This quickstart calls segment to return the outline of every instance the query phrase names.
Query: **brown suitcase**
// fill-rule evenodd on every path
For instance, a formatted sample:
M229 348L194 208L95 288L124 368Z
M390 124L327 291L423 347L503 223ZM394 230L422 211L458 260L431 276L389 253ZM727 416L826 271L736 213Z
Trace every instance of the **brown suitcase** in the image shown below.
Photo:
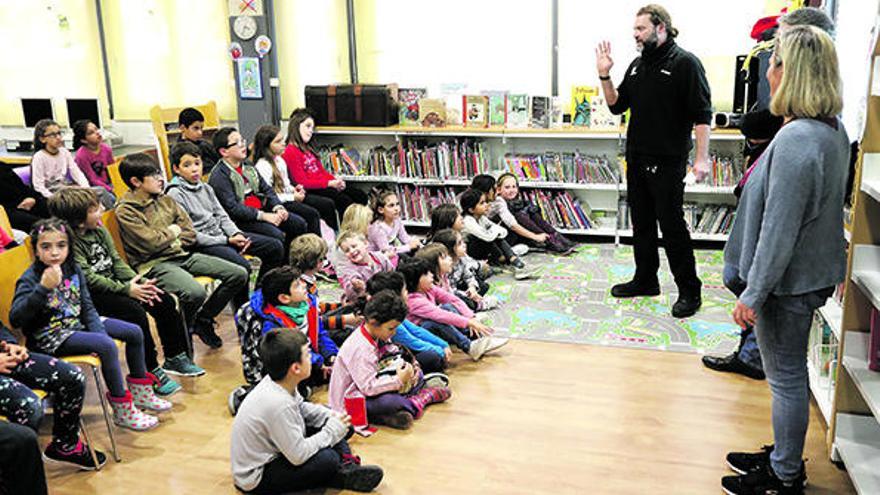
M315 115L316 125L333 126L387 126L399 124L397 84L381 85L358 85L305 86L305 92L306 105Z

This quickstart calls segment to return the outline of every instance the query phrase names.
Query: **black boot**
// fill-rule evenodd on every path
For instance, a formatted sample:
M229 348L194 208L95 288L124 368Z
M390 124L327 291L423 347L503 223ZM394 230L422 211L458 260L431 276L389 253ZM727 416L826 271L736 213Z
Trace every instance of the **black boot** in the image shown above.
M660 290L659 283L655 282L651 283L644 283L634 279L628 282L615 285L612 287L611 292L612 296L619 298L628 298L644 296L656 296L660 294Z
M765 374L762 370L748 365L738 358L738 353L733 353L727 356L703 356L702 361L705 366L716 371L725 372L737 373L756 380L765 380Z

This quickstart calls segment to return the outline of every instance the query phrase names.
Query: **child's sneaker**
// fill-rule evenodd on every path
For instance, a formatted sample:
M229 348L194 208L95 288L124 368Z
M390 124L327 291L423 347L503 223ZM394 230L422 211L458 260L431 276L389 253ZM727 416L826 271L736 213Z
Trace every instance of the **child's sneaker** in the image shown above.
M722 478L722 490L729 495L802 495L807 481L804 465L802 464L800 472L794 480L786 482L778 478L772 468L768 465L763 468L744 475L726 476Z
M166 359L162 367L166 373L181 376L195 377L203 375L206 373L204 369L196 365L186 353L181 353L176 356Z
M172 403L160 398L154 393L153 384L157 378L148 372L146 378L137 378L130 376L126 378L133 401L136 406L141 409L146 409L157 412L169 411L172 407Z
M471 341L470 345L470 349L468 350L468 354L474 362L480 360L483 355L488 351L491 344L491 337L483 337L478 339Z
M514 278L518 280L522 280L530 278L537 278L539 274L539 269L536 267L528 267L523 264L522 266L518 266L514 268Z
M529 248L527 245L523 244L520 243L515 245L511 247L512 252L518 257L522 257L523 256L529 252Z
M372 465L345 464L341 466L330 482L330 487L361 492L371 492L381 483L384 474L382 469L378 466Z
M127 391L125 397L114 397L107 393L107 397L113 410L114 422L118 426L131 429L137 431L143 431L151 429L157 426L159 422L158 418L140 411L133 403L131 392Z
M478 306L478 311L486 311L494 309L500 307L500 302L496 296L492 295L486 295L488 296L483 296Z
M755 453L733 452L729 453L726 457L726 461L729 468L733 471L739 474L747 474L751 472L763 469L770 464L770 455L774 449L774 445L765 445L760 452Z
M425 374L423 377L425 387L448 387L450 381L448 376L446 374L438 372Z
M191 333L199 337L203 343L213 349L217 349L223 346L223 340L217 335L214 329L214 320L203 320L199 319L193 324L193 328L191 329Z
M243 385L236 388L229 394L227 403L229 412L233 416L235 416L245 398L252 389L253 385Z
M170 396L182 389L180 384L170 378L160 366L151 371L151 373L157 380L152 384L155 393L161 396Z
M487 337L490 339L490 343L489 347L486 352L491 352L496 350L502 347L508 343L510 339L498 337Z
M380 425L384 425L396 429L404 430L408 429L412 426L414 419L412 414L404 410L400 410L393 414L382 416L377 416L371 419L371 422Z
M106 463L106 454L96 450L94 452L97 461L97 465L92 457L90 447L80 440L79 440L76 446L68 452L61 450L57 443L53 441L44 452L44 458L59 463L75 466L81 470L93 471L101 467Z

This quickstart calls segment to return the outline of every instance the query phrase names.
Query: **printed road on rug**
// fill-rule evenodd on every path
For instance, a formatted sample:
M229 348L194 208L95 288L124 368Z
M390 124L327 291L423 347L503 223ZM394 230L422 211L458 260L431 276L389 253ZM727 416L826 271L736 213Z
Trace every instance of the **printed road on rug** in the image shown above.
M502 301L502 306L483 317L483 321L496 329L498 336L559 342L592 344L707 354L728 354L736 348L739 340L739 328L731 319L735 298L722 284L722 252L718 250L695 251L698 273L703 283L702 309L691 318L677 319L671 316L670 310L677 297L677 290L662 250L660 272L661 296L646 298L618 299L611 296L610 289L614 284L630 280L635 272L631 246L597 245L583 245L573 255L562 257L541 253L528 254L525 258L527 264L541 267L541 276L536 280L517 281L507 273L490 278L491 292Z

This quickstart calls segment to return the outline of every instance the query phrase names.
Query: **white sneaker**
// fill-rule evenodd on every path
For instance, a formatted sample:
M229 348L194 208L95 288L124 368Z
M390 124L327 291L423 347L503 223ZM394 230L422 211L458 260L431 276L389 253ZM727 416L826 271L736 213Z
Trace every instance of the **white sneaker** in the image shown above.
M488 351L492 343L491 337L482 337L471 342L469 351L467 352L473 361L478 361Z
M512 252L518 257L522 257L523 256L529 252L529 247L526 245L521 243L515 245L511 247Z
M500 302L496 296L492 295L488 295L483 297L479 305L479 311L486 311L494 309L500 307Z
M490 337L490 346L486 352L491 352L497 350L505 345L509 342L509 338L494 337Z
M514 268L514 279L521 280L531 278L538 278L539 274L539 269L536 267L523 266L522 268Z

